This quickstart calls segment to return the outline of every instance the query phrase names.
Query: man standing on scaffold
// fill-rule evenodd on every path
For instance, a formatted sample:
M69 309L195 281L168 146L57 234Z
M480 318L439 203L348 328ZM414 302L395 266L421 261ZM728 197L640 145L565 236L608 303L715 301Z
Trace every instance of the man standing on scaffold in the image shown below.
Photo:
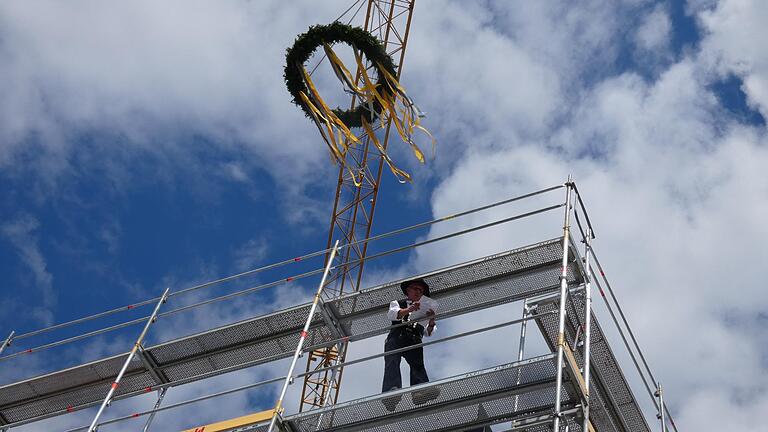
M436 327L434 318L439 304L429 297L429 286L422 278L402 282L400 286L407 299L391 301L387 317L394 325L408 323L390 331L385 342L384 351L389 351L422 343L423 335L431 336ZM422 347L413 349L384 356L385 365L382 389L382 393L402 388L402 380L400 370L401 358L405 358L410 367L410 386L430 382L425 368ZM413 393L413 402L418 405L425 403L439 396L439 389L431 388ZM383 400L384 404L389 411L394 411L401 398L400 394Z

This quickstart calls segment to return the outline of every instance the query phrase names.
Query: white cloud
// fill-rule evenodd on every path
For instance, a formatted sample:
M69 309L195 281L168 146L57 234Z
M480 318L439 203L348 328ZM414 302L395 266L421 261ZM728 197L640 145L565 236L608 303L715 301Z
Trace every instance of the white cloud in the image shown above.
M742 89L747 96L749 104L761 113L764 118L768 118L768 61L762 41L768 39L768 32L764 24L768 18L768 3L757 0L724 0L717 3L716 7L701 9L697 16L706 34L702 47L702 57L706 62L714 67L722 74L734 73L745 81Z
M40 223L33 217L25 215L12 222L8 222L0 226L0 231L6 239L15 248L20 260L30 271L35 283L35 287L39 293L39 303L32 308L32 315L41 325L49 325L53 320L53 314L57 301L57 295L53 288L53 275L48 271L46 259L40 249L37 231Z
M268 251L268 245L265 239L252 239L239 247L234 253L235 263L235 268L239 271L245 271L257 267L259 263L263 263Z
M245 171L241 163L233 162L228 162L230 163L223 164L222 168L225 175L236 181L246 183L250 182L249 176Z
M648 50L666 49L670 42L671 21L663 5L657 5L654 9L645 16L640 26L637 30L636 37L636 42L641 49Z
M710 90L708 41L704 41L703 51L672 65L651 82L631 73L603 80L568 109L567 121L538 141L508 146L496 152L470 151L434 192L432 205L435 215L446 214L471 206L475 199L486 202L542 186L573 172L588 203L599 238L595 244L658 378L664 383L681 429L711 430L695 417L706 418L712 395L720 389L730 408L743 418L762 404L761 399L768 391L768 382L764 380L766 351L740 325L732 326L727 318L731 313L746 317L746 323L753 324L768 305L759 274L761 246L768 238L759 216L767 213L768 186L762 168L768 161L765 130L728 121L724 110ZM451 248L435 248L418 256L425 266L444 259L448 249L452 256L475 256L510 242L529 243L530 229L510 227L469 240L458 240ZM741 371L723 378L717 376L721 370ZM756 398L741 402L742 394L755 394ZM429 236L441 235L443 229L434 228ZM756 63L767 57L763 52Z
M156 175L171 175L182 168L204 177L208 161L198 155L218 151L242 158L242 162L267 172L284 184L287 196L304 196L304 187L332 171L314 127L292 103L283 83L284 50L311 22L336 18L342 2L324 4L325 12L309 7L284 8L279 2L236 2L221 4L199 1L160 4L146 1L130 4L77 2L64 6L54 2L30 3L4 3L0 8L2 26L0 48L0 91L5 95L0 105L0 165L10 172L36 170L35 181L46 182L48 189L61 188L56 179L71 175L74 164L92 164L122 187L129 187L130 172L121 167L139 158L154 160L169 167ZM304 199L301 204L281 203L287 210L312 215L318 201ZM229 165L229 178L242 182L245 171ZM74 142L81 135L95 136L92 148ZM95 154L102 153L96 158L78 158L79 153ZM35 147L35 158L25 156Z

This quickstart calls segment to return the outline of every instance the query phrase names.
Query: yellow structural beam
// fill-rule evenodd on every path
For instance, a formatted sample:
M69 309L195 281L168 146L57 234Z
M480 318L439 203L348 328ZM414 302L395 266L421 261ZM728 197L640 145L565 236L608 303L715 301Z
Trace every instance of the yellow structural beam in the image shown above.
M260 412L227 420L219 422L184 430L183 432L224 432L239 427L246 426L269 420L273 417L274 409Z
M582 399L588 400L589 390L587 384L584 379L581 373L577 363L574 355L571 349L566 342L563 345L566 361L566 365L568 368L570 373L576 381L579 389L581 393Z

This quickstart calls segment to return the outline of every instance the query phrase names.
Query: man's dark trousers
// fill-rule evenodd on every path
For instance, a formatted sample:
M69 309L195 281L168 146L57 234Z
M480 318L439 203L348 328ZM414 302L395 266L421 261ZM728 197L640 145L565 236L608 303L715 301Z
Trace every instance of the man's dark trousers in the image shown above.
M400 372L400 368L401 358L405 358L410 367L410 386L422 383L430 382L425 368L423 356L423 348L419 347L407 351L386 355L384 357L385 364L384 377L382 387L382 393L397 388L402 388L402 380ZM399 329L394 329L387 337L384 347L385 351L389 351L421 343L421 339L415 339L405 334Z

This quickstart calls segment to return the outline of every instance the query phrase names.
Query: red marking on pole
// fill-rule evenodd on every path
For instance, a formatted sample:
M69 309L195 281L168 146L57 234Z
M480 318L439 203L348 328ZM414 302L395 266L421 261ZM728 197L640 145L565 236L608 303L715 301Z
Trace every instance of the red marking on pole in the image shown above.
M296 257L295 259L294 257L294 262L302 261L301 260L302 258L300 257Z
M24 353L32 353L33 351L34 350L30 348L30 349L25 350Z
M286 277L286 282L289 282L294 280L294 278L292 277L288 277L287 279Z
M119 384L118 382L113 382L111 386L112 389L117 389L117 388Z
M605 294L602 288L600 287L598 287L599 289L600 294L604 297L605 297Z
M307 332L302 330L300 335L301 335L302 338L306 338L308 335L308 333Z
M129 305L125 308L129 310L134 308L136 306L132 305Z
M601 275L604 277L605 277L605 275L604 271L600 270Z
M152 391L152 387L150 386L151 387L147 387L143 390L146 392L150 392Z
M66 410L69 414L70 413L73 411L73 407L70 405L71 406L67 406Z
M130 415L134 418L139 417L139 413L134 413Z

